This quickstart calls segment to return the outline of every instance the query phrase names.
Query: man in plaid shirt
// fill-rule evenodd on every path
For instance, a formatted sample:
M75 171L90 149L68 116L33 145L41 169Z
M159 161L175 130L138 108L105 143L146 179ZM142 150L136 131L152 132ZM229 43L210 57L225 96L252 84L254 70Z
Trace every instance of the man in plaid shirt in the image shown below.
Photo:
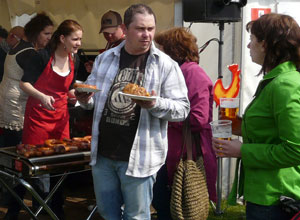
M189 113L189 103L185 81L182 73L177 63L168 56L156 48L152 40L155 33L156 19L152 9L143 4L137 4L129 7L124 14L124 22L122 26L127 39L119 45L97 56L91 74L85 83L95 85L102 91L95 93L76 93L77 98L83 107L88 108L94 107L94 117L92 131L91 163L98 210L102 217L108 220L133 219L151 219L150 212L150 207L152 199L152 188L157 172L164 163L166 158L168 145L167 140L167 131L168 121L183 121ZM127 83L134 83L144 87L148 91L157 98L153 100L135 100L119 94Z

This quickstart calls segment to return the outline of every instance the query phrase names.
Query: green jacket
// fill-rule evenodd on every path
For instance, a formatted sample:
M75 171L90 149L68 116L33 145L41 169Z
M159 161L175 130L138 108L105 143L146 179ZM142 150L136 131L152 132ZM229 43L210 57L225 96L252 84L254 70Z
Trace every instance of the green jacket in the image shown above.
M285 62L276 67L264 76L257 89L254 100L248 106L243 117L242 130L243 143L241 149L241 164L240 177L238 181L236 170L236 175L231 193L229 197L229 204L235 203L237 194L240 196L244 195L244 199L253 203L264 205L273 205L278 203L281 195L289 196L300 201L300 73L296 71L296 66L291 62Z

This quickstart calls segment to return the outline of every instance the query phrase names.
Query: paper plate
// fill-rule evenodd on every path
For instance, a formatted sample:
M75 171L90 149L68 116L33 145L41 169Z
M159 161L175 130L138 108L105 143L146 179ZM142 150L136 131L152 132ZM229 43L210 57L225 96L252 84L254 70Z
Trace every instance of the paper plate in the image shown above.
M79 92L98 92L102 90L98 89L88 88L82 87L78 87L74 89Z
M133 99L137 100L150 101L156 100L157 96L140 96L126 93L120 92L119 93L119 94L127 97Z

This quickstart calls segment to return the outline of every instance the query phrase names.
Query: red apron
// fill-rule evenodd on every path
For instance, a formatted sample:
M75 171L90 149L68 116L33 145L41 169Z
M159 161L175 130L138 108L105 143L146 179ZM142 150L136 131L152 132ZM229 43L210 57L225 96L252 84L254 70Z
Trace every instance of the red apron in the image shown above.
M69 56L71 70L67 77L62 77L53 71L51 65L53 59L52 55L46 67L34 85L35 88L41 92L47 95L54 97L55 101L53 105L55 111L48 110L42 106L40 100L37 99L31 96L28 99L26 106L24 120L24 125L22 139L22 144L43 144L46 139L58 139L69 138L69 114L67 106L67 100L69 88L73 80L74 74L74 65L70 55Z

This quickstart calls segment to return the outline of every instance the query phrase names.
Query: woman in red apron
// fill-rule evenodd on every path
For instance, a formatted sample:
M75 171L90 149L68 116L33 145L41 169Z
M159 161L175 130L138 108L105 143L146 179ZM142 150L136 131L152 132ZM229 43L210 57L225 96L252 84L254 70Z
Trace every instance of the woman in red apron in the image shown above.
M25 72L20 84L20 88L24 90L29 96L26 107L24 119L24 124L22 140L22 144L44 144L45 140L50 139L58 139L69 138L69 114L67 106L68 98L70 94L74 96L74 90L70 88L75 79L74 68L74 61L73 54L76 54L78 49L81 45L82 33L82 28L75 20L66 20L62 22L54 33L49 44L50 48L50 52L42 51L33 63L38 66L33 66L31 71ZM58 191L53 195L50 206L59 219L64 219L63 204L64 200L61 186ZM39 178L39 185L45 186L49 185L49 174L47 177ZM51 178L50 186L54 185L55 178Z
M53 98L54 100L52 105L54 109L48 109L43 106L40 100L35 98L31 95L28 99L25 112L24 130L23 131L22 143L27 144L43 144L45 140L51 138L58 139L69 138L69 113L67 107L67 101L69 88L73 80L74 76L74 67L72 59L69 54L70 73L65 77L58 75L52 68L53 57L52 55L46 67L41 75L35 84L34 83L34 88L43 93Z
M43 144L46 139L58 139L69 138L69 115L67 105L68 93L73 93L73 90L70 91L70 86L74 80L74 64L72 54L76 53L80 45L81 47L82 30L81 26L76 21L70 20L65 20L54 33L50 42L51 56L46 66L37 80L33 83L28 80L22 81L20 85L23 90L28 93L29 97L27 103L25 113L23 134L22 141L23 144Z

